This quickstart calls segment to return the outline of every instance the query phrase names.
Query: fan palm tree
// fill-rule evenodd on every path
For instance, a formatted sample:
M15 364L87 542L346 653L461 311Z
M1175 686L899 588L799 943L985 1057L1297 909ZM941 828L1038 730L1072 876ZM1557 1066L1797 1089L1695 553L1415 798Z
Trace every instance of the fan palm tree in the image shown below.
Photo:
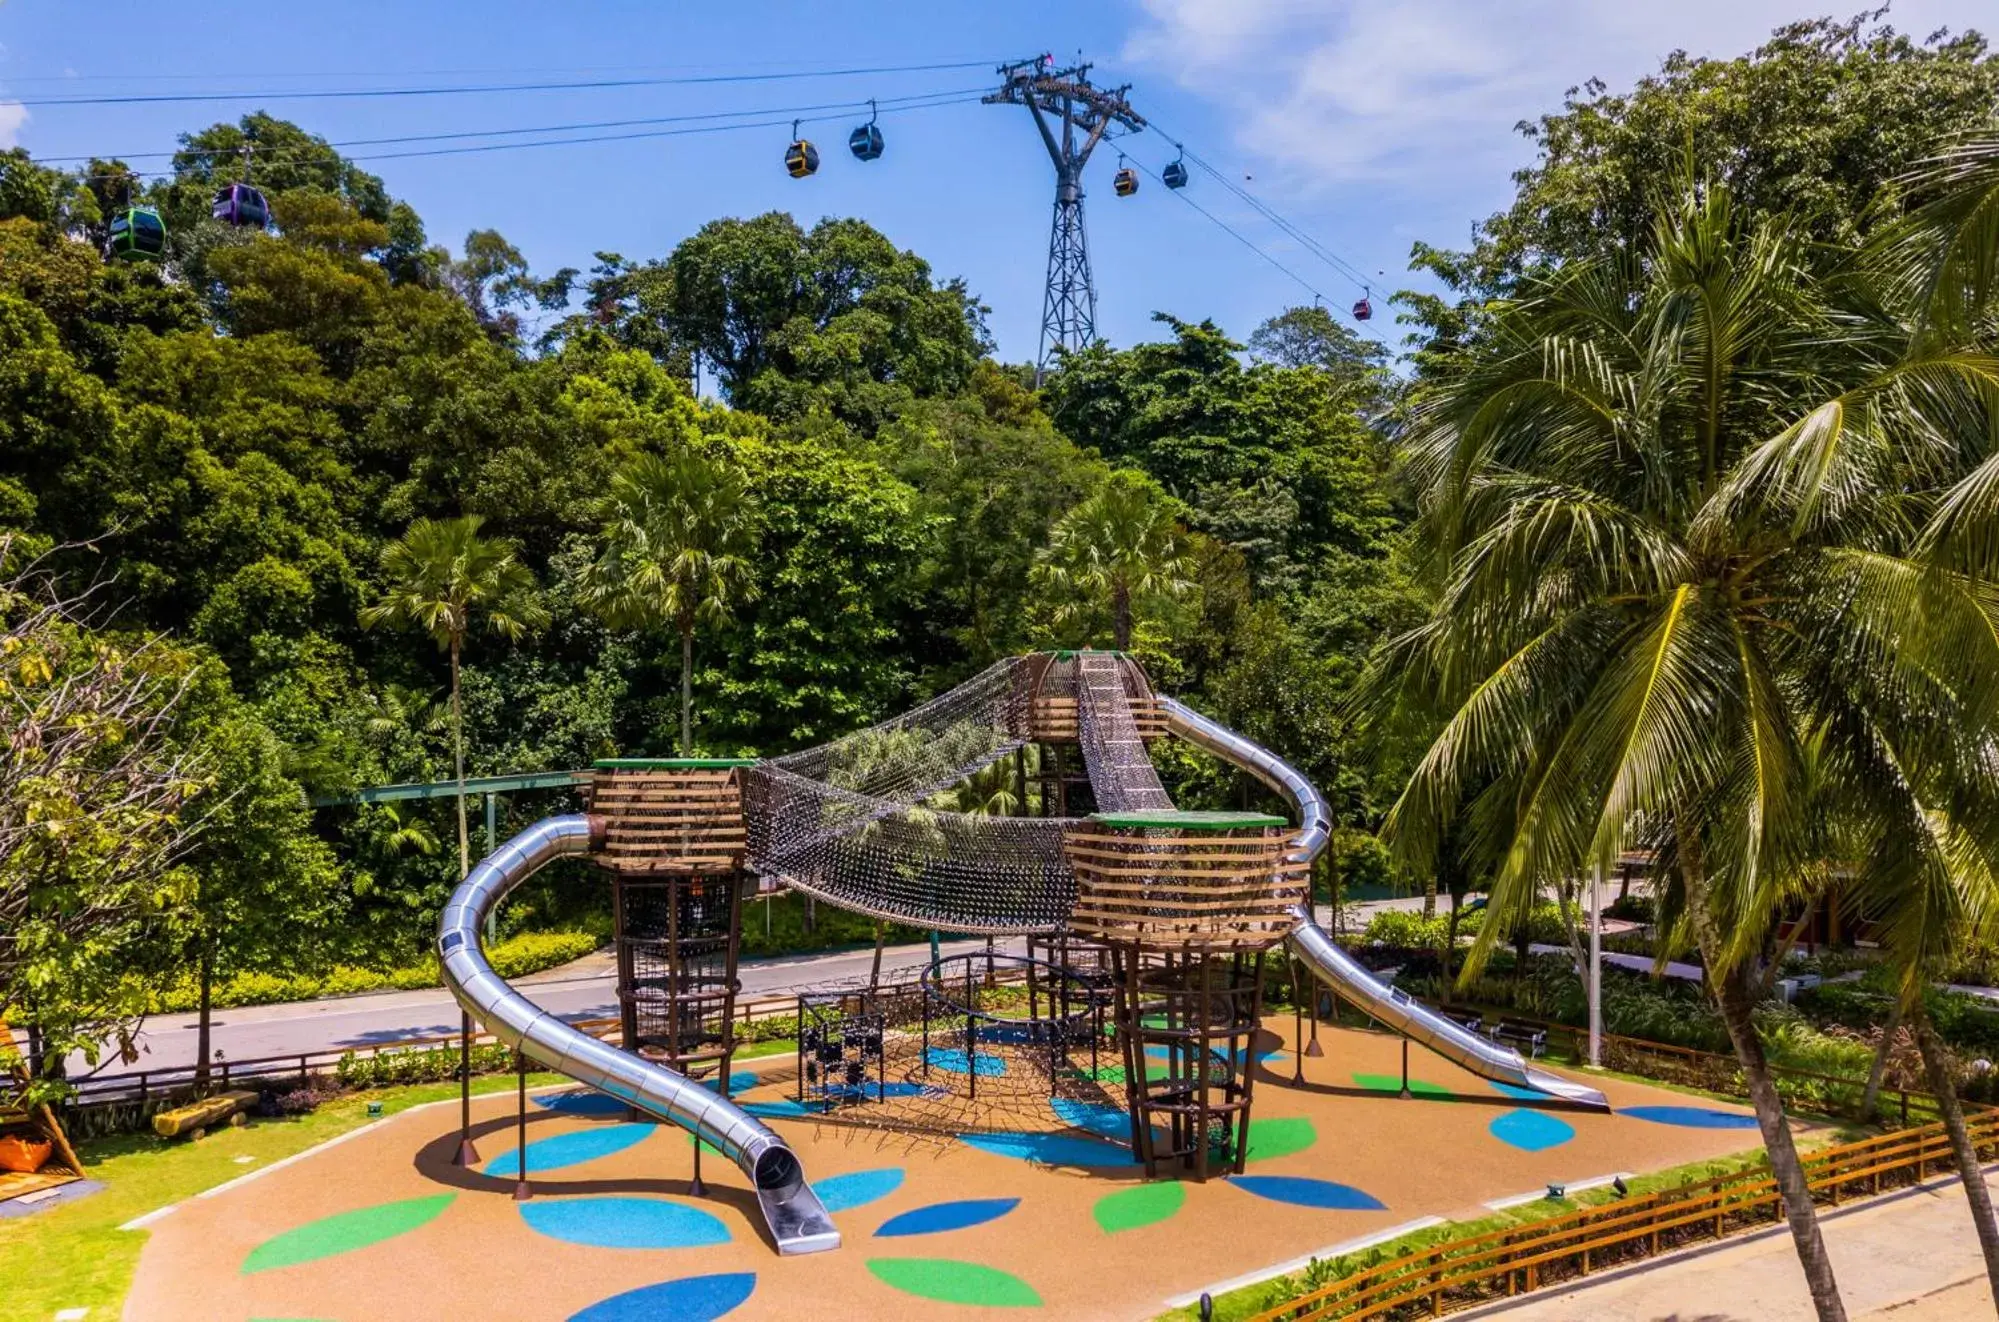
M468 515L449 520L419 519L383 551L381 566L386 586L376 603L360 611L363 627L396 624L424 629L450 657L450 699L461 879L469 872L469 834L465 795L465 749L461 685L461 656L475 617L482 617L488 630L514 640L547 622L547 613L533 597L534 579L511 541L481 536L482 516Z
M613 628L675 628L681 643L681 722L679 748L683 757L691 752L691 672L696 625L726 623L739 605L756 599L753 558L757 544L756 506L741 472L731 463L683 448L669 456L641 455L615 476L601 512L604 522L597 555L578 580L583 599Z
M1920 262L1816 251L1790 223L1744 224L1726 188L1691 188L1662 214L1646 253L1571 267L1525 284L1518 298L1493 308L1488 332L1414 408L1407 462L1423 496L1420 532L1440 594L1432 618L1383 650L1372 688L1434 724L1429 746L1391 813L1386 830L1406 866L1431 866L1454 821L1488 834L1497 858L1489 916L1466 964L1468 977L1541 894L1638 845L1658 850L1673 895L1677 933L1693 937L1740 1063L1819 1317L1845 1317L1801 1165L1751 1012L1769 984L1764 957L1778 909L1824 886L1828 844L1805 800L1836 806L1844 845L1907 842L1937 804L1977 796L1969 748L1990 743L1999 688L1998 462L1992 457L1999 365L1960 316L1954 333L1908 309Z
M1146 597L1178 597L1191 587L1185 541L1176 523L1174 509L1157 486L1142 474L1122 470L1113 472L1100 489L1064 514L1051 531L1049 542L1038 555L1032 574L1037 582L1095 604L1109 599L1114 648L1129 651L1135 602Z

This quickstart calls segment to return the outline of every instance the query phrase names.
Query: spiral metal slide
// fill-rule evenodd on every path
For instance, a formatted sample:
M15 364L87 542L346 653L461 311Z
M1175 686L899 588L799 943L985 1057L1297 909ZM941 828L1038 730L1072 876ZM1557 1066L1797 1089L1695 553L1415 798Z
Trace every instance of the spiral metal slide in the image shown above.
M1609 1110L1608 1101L1599 1090L1533 1066L1516 1051L1472 1032L1380 981L1348 954L1317 923L1307 901L1296 908L1297 923L1286 939L1292 953L1333 991L1390 1028L1473 1073L1490 1080L1535 1091L1580 1106ZM1253 775L1289 801L1298 815L1301 834L1297 855L1308 864L1329 841L1330 817L1321 794L1302 774L1274 754L1174 700L1161 696L1157 700L1173 733Z
M507 1045L541 1064L689 1132L732 1159L750 1179L778 1252L797 1255L838 1248L841 1236L804 1178L798 1158L775 1132L705 1086L608 1045L561 1022L517 993L490 967L480 945L480 932L485 918L508 892L554 858L588 853L603 842L603 819L579 814L546 818L502 845L474 868L447 903L440 925L438 950L444 981L463 1008Z

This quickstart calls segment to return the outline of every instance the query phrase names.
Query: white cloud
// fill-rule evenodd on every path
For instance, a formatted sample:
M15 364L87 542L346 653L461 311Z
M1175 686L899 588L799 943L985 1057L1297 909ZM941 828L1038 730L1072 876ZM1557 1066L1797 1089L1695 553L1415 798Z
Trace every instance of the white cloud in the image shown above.
M29 117L26 107L17 102L0 101L0 151L17 145L19 130Z
M1565 90L1595 75L1619 87L1650 71L1673 49L1726 57L1751 49L1777 26L1801 16L1796 0L1684 0L1668 6L1590 0L1317 0L1141 0L1145 16L1123 52L1127 62L1165 75L1230 114L1236 127L1230 153L1282 170L1298 192L1351 180L1382 180L1451 192L1471 172L1500 176L1529 157L1530 147L1512 131L1515 123L1558 108ZM1889 17L1899 28L1920 36L1940 26L1971 27L1990 0L1904 0ZM1854 6L1827 4L1842 14Z

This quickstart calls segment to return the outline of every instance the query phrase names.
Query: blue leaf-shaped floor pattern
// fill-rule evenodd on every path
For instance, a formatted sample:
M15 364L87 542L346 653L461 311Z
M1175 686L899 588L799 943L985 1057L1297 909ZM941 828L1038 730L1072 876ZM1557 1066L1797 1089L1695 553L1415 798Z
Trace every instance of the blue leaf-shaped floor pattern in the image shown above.
M1494 1118L1487 1127L1494 1137L1511 1146L1529 1152L1537 1152L1566 1143L1575 1137L1575 1128L1565 1120L1542 1111L1517 1108Z
M570 1198L538 1199L517 1204L524 1221L534 1231L568 1243L601 1248L658 1249L710 1246L730 1242L730 1232L721 1220L703 1209L658 1198L594 1196Z
M654 1132L655 1126L648 1123L625 1123L569 1132L530 1142L525 1149L527 1173L531 1175L573 1166L621 1151L643 1140ZM482 1168L483 1174L515 1178L520 1172L519 1149L509 1149L489 1160Z
M875 1232L877 1237L913 1236L946 1232L983 1224L1001 1218L1020 1204L1018 1197L954 1201L928 1205L899 1214L881 1225Z
M1354 1187L1330 1181L1294 1176L1236 1175L1228 1178L1231 1185L1256 1196L1292 1205L1327 1210L1384 1210L1386 1205L1371 1195Z
M960 1134L960 1140L969 1146L997 1155L1049 1165L1093 1167L1130 1165L1138 1159L1127 1149L1096 1140L1057 1134L1019 1132L1001 1132L984 1134Z
M976 1053L969 1069L966 1051L961 1049L932 1047L926 1052L926 1059L931 1067L953 1073L966 1074L975 1071L979 1077L999 1076L1006 1072L1005 1060L994 1054Z
M654 1322L665 1317L678 1322L714 1322L747 1301L756 1286L755 1273L743 1272L690 1277L653 1284L606 1298L572 1315L567 1322Z
M1753 1114L1744 1114L1691 1106L1657 1105L1628 1107L1619 1110L1618 1114L1655 1123L1683 1127L1710 1129L1756 1129L1757 1121Z
M566 1115L597 1117L619 1117L627 1114L630 1106L621 1099L593 1091L571 1091L553 1095L538 1096L533 1099L540 1108Z
M814 1182L812 1186L828 1213L841 1212L860 1207L886 1197L902 1185L906 1174L902 1168L881 1168L839 1174Z

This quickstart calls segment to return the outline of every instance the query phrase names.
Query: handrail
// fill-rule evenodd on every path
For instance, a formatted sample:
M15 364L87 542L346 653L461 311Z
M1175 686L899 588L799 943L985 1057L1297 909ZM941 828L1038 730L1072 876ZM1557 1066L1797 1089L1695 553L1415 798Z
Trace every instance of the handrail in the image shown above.
M213 1085L224 1088L233 1080L269 1078L297 1073L302 1076L323 1072L349 1057L361 1059L416 1050L455 1047L461 1039L455 1034L231 1060L226 1057L213 1063L208 1071ZM96 1076L73 1082L71 1095L58 1105L70 1110L149 1101L153 1095L190 1087L199 1073L199 1065L185 1064ZM742 1024L795 1011L795 995L785 995L737 1002L733 1018ZM596 1036L617 1030L620 1020L613 1017L573 1021L572 1026ZM494 1044L498 1039L483 1030L473 1035L474 1046Z
M1410 1250L1364 1271L1258 1313L1250 1322L1279 1322L1299 1318L1359 1320L1383 1316L1410 1305L1425 1304L1431 1317L1558 1281L1584 1276L1607 1261L1626 1261L1714 1237L1783 1217L1782 1197L1768 1168L1751 1169L1565 1214L1524 1226L1502 1228ZM1802 1157L1809 1189L1836 1205L1849 1187L1865 1181L1869 1194L1881 1191L1883 1181L1912 1175L1915 1182L1956 1163L1947 1135L1938 1123L1827 1148ZM1966 1117L1974 1148L1999 1148L1999 1111L1985 1110Z

